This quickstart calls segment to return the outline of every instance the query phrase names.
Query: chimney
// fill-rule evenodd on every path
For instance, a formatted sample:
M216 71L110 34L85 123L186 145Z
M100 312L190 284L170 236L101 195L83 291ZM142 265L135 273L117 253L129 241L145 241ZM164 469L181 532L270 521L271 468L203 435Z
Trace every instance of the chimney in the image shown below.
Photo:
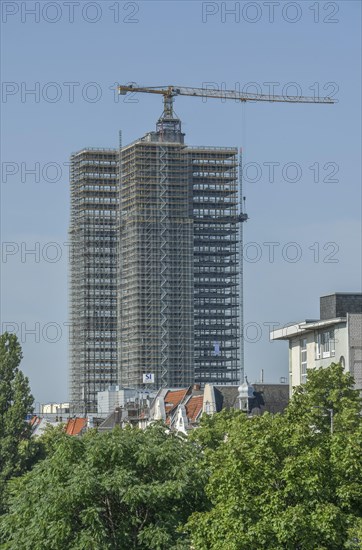
M115 424L120 424L121 418L121 409L120 407L116 407L115 410Z

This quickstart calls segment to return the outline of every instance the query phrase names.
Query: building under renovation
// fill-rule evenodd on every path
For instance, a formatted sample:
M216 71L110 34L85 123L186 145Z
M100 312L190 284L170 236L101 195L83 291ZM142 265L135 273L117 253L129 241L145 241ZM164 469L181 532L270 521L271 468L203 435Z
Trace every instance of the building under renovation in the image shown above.
M187 156L184 151L183 138L179 120L165 128L163 121L158 123L157 131L151 133L122 149L121 161L119 257L118 329L119 385L130 387L141 387L144 374L150 373L156 387L191 385L194 379L193 336L193 222L190 213L192 198L192 189L189 183Z
M87 410L95 410L96 393L116 383L123 387L142 388L146 385L151 388L190 386L193 382L235 385L242 379L241 294L241 277L239 257L242 223L247 217L240 210L241 201L238 176L238 152L236 148L192 147L185 145L180 121L171 111L165 110L158 122L155 131L118 150L83 150L73 155L71 161L71 311L71 400L83 403Z
M194 147L185 149L188 159L190 183L192 191L193 249L194 266L193 271L194 299L194 359L195 381L202 384L238 384L242 378L242 340L240 330L242 324L241 305L242 286L239 257L239 244L241 237L243 215L239 211L238 166L237 150L233 148Z
M84 149L72 155L70 176L71 208L69 237L70 241L70 368L69 378L71 407L74 411L86 413L96 410L97 392L105 389L117 382L117 350L116 346L117 308L117 223L119 184L118 158L114 150L102 149Z

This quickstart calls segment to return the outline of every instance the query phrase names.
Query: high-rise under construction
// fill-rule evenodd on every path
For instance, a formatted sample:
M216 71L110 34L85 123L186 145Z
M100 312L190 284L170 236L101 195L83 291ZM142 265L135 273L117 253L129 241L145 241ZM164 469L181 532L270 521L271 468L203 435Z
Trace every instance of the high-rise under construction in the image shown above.
M241 317L239 256L242 214L238 181L238 151L234 148L185 146L180 120L167 107L158 122L155 131L118 150L84 150L72 155L71 182L71 323L71 399L85 402L87 411L95 407L96 392L105 389L114 381L125 387L144 388L145 376L158 388L187 386L195 381L201 383L234 384L240 381L242 365L241 348Z
M189 183L188 162L179 120L160 120L155 131L121 149L119 217L119 240L118 345L119 379L122 386L139 387L143 382L143 375L149 373L157 386L182 387L192 384L194 379L193 292L193 222L189 212L192 201L192 189Z
M70 400L74 411L86 413L96 410L97 392L117 382L117 264L117 223L119 184L118 158L113 149L84 149L71 156L70 184L71 200L71 210L69 234L70 246L70 333Z

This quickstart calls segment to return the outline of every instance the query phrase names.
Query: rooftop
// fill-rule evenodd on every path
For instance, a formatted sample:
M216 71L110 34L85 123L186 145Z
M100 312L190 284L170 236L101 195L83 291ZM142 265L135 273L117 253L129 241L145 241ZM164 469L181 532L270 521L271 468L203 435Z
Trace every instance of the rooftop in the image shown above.
M82 431L87 425L87 418L71 418L73 419L69 419L65 427L65 433L68 435L77 436L75 435L80 435Z
M187 402L185 407L186 409L186 413L188 420L192 423L196 422L196 421L198 417L202 411L203 405L203 395L195 395L190 397L190 398Z
M270 340L288 340L296 336L300 335L305 334L312 330L344 323L346 323L346 317L339 317L337 318L310 322L308 321L301 322L293 325L284 327L270 332Z
M185 388L187 389L175 390L169 390L166 394L164 400L165 408L167 414L169 412L173 409L184 399L187 394L189 390L189 388Z

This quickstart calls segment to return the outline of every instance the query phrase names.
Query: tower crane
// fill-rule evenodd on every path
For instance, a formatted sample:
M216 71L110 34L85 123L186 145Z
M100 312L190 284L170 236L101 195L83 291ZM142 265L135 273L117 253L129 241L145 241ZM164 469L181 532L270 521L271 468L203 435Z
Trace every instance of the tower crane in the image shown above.
M177 86L170 85L164 86L146 87L131 83L126 85L118 85L118 94L125 95L130 92L147 93L163 95L164 107L164 116L167 118L173 118L173 101L176 96L185 96L209 98L231 99L242 102L254 101L271 102L306 103L333 104L333 99L326 97L298 96L292 96L265 94L255 94L245 93L235 90L218 90L207 88L201 88Z
M130 83L125 85L118 85L118 91L119 95L125 95L128 93L147 93L161 95L163 96L164 110L159 122L162 129L164 121L180 131L180 121L174 115L173 108L174 98L177 96L183 96L235 100L243 103L252 101L267 102L322 104L333 104L334 100L329 97L295 96L264 94L254 94L241 92L237 90L226 90L214 89L206 87L202 88L178 86L171 85L165 86L140 86L134 83ZM240 258L240 348L240 382L244 382L244 352L243 319L243 262L241 253ZM248 215L243 210L241 203L238 218L239 222L244 222L248 220ZM243 238L242 223L239 223L239 244L242 249ZM246 200L242 196L241 173L239 186L240 200Z

